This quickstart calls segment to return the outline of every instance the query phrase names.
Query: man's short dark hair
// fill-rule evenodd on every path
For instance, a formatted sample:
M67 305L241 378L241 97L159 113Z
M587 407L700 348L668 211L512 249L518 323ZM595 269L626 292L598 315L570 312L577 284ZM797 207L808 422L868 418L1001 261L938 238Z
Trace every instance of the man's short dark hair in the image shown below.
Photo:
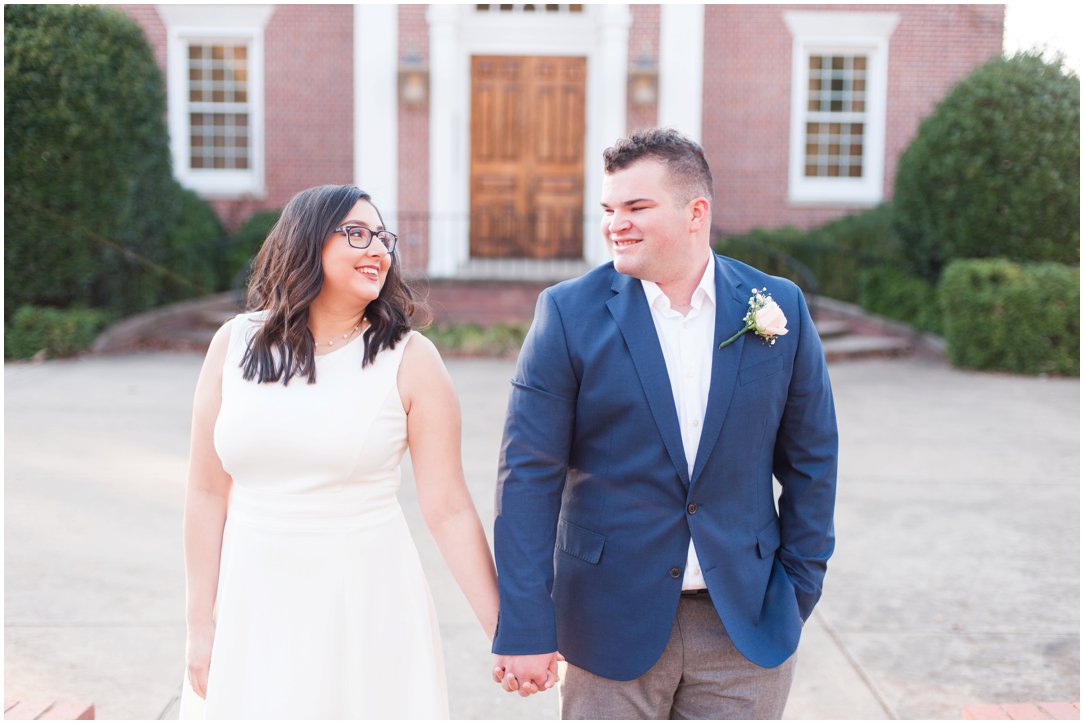
M603 153L604 169L607 174L622 170L641 160L647 159L659 161L666 165L672 188L682 203L687 203L694 198L703 197L713 202L713 178L701 146L672 128L651 128L636 131L617 142Z

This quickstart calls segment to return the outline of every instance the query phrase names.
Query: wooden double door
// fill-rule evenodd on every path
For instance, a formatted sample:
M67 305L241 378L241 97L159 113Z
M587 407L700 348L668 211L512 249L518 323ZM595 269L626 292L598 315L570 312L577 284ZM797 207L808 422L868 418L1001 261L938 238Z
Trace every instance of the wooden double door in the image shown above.
M476 258L580 259L583 255L583 194L586 58L579 57L476 56L472 57L471 123L470 254Z

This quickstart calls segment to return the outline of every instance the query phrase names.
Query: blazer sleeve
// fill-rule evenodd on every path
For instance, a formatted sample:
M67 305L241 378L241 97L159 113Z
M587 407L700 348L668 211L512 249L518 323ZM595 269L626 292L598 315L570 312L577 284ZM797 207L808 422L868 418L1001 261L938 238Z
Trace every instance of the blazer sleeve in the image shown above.
M797 292L798 310L797 346L787 398L774 448L773 473L783 488L779 504L781 534L780 561L794 586L801 618L807 619L820 597L828 559L833 552L835 539L833 519L837 473L838 437L833 398L823 349L802 294Z
M549 290L539 295L534 320L523 345L512 382L499 463L495 510L494 542L500 600L499 620L492 651L498 654L534 654L558 650L554 607L550 595L554 579L553 556L559 512L572 441L578 382L570 357L565 324Z

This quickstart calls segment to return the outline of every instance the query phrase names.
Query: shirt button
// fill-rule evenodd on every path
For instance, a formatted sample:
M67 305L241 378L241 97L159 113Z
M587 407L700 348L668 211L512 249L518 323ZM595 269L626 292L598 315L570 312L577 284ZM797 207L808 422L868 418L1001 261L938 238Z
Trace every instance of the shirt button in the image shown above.
M691 503L687 506L687 510L690 515L697 513L698 508L697 504Z
M700 421L698 418L694 418L691 422L691 423L694 428L699 426L700 425Z
M679 578L681 575L681 570L677 567L672 567L669 572L671 577L675 579Z

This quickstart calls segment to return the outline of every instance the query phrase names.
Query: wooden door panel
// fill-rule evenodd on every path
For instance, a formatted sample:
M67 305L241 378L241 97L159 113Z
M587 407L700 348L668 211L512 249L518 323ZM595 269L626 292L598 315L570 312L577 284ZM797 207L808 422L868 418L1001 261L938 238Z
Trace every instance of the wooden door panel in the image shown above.
M471 255L477 257L545 258L582 258L584 103L586 64L585 58L476 56L472 60L471 186Z

